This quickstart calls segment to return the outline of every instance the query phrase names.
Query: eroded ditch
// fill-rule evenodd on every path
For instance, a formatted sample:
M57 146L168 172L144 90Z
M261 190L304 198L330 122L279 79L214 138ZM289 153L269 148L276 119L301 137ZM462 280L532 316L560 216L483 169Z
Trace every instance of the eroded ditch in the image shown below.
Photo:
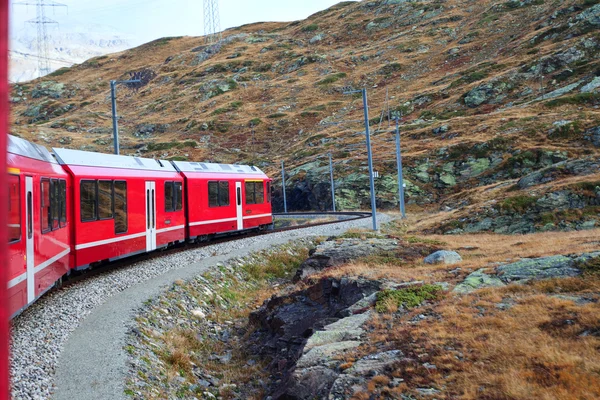
M365 325L374 312L373 307L381 290L396 287L392 282L358 278L309 278L322 269L335 266L354 258L384 253L397 248L397 241L390 239L331 239L319 245L319 251L315 253L316 243L306 240L217 265L211 271L188 282L178 282L160 297L149 300L141 311L130 333L126 349L130 355L130 372L126 393L135 399L182 398L214 398L246 399L253 398L290 399L309 399L319 397L345 398L358 386L364 385L374 373L389 371L403 354L397 350L378 352L346 364L344 356L367 342Z

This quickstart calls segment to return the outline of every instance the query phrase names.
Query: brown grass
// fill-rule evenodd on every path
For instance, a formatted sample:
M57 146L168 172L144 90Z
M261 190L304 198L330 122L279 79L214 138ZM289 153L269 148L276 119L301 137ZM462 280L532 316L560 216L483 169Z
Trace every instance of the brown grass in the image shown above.
M592 276L540 282L524 286L511 286L501 289L488 289L460 298L449 298L425 310L419 309L404 317L393 315L378 315L371 320L370 351L381 346L402 349L410 361L404 360L392 375L405 379L407 386L403 389L380 388L372 381L368 383L368 393L388 394L400 390L412 393L417 387L434 387L443 390L436 397L440 399L574 399L595 399L600 397L600 358L597 353L600 346L600 307L598 303L600 288L600 277ZM580 305L571 301L546 295L556 292L590 296L597 302ZM409 321L413 316L424 312L433 313L437 316L415 325ZM508 310L502 311L496 305L501 302L513 304ZM427 361L438 369L432 370L421 367Z

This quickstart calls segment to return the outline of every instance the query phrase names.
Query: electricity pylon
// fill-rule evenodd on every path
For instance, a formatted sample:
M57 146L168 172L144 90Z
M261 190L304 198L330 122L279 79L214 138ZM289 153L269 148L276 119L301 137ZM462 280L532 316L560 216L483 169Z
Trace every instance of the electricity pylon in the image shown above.
M205 39L208 44L213 44L219 42L221 38L220 20L218 0L203 0L204 4L204 21Z
M49 0L38 0L34 2L28 2L26 1L13 3L16 5L36 6L36 18L26 22L37 26L37 52L39 77L44 76L52 72L49 57L49 37L47 27L47 25L52 24L58 25L58 22L46 17L45 12L45 7L66 7L66 5Z

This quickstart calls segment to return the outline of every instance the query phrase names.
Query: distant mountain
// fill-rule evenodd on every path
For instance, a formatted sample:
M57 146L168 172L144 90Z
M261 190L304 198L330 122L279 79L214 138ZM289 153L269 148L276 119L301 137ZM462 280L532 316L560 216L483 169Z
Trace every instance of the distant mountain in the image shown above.
M97 25L90 26L75 26L57 29L49 29L50 38L49 45L49 52L50 64L53 71L63 67L68 67L74 64L80 63L88 59L110 53L118 52L131 47L130 39L116 32L113 28ZM13 82L21 82L31 80L39 77L38 65L37 34L35 28L28 26L13 33L11 38L10 71L9 79Z

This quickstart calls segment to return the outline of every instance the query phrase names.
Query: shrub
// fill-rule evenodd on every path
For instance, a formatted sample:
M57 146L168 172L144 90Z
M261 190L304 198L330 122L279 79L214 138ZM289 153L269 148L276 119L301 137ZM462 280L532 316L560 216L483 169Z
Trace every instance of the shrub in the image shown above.
M317 82L317 85L323 86L324 85L328 85L336 82L339 80L347 77L347 73L335 73L337 74L330 75L320 81Z
M412 287L396 290L387 290L377 293L376 311L381 313L384 312L389 311L389 306L394 304L398 307L413 308L420 305L427 300L436 300L440 298L440 293L442 290L442 286L426 284L419 287Z
M522 196L518 196L506 199L501 203L500 207L502 210L522 213L531 207L539 200L535 197L524 195L520 195Z
M319 29L319 26L316 24L311 24L302 28L302 31L305 32L313 32Z

